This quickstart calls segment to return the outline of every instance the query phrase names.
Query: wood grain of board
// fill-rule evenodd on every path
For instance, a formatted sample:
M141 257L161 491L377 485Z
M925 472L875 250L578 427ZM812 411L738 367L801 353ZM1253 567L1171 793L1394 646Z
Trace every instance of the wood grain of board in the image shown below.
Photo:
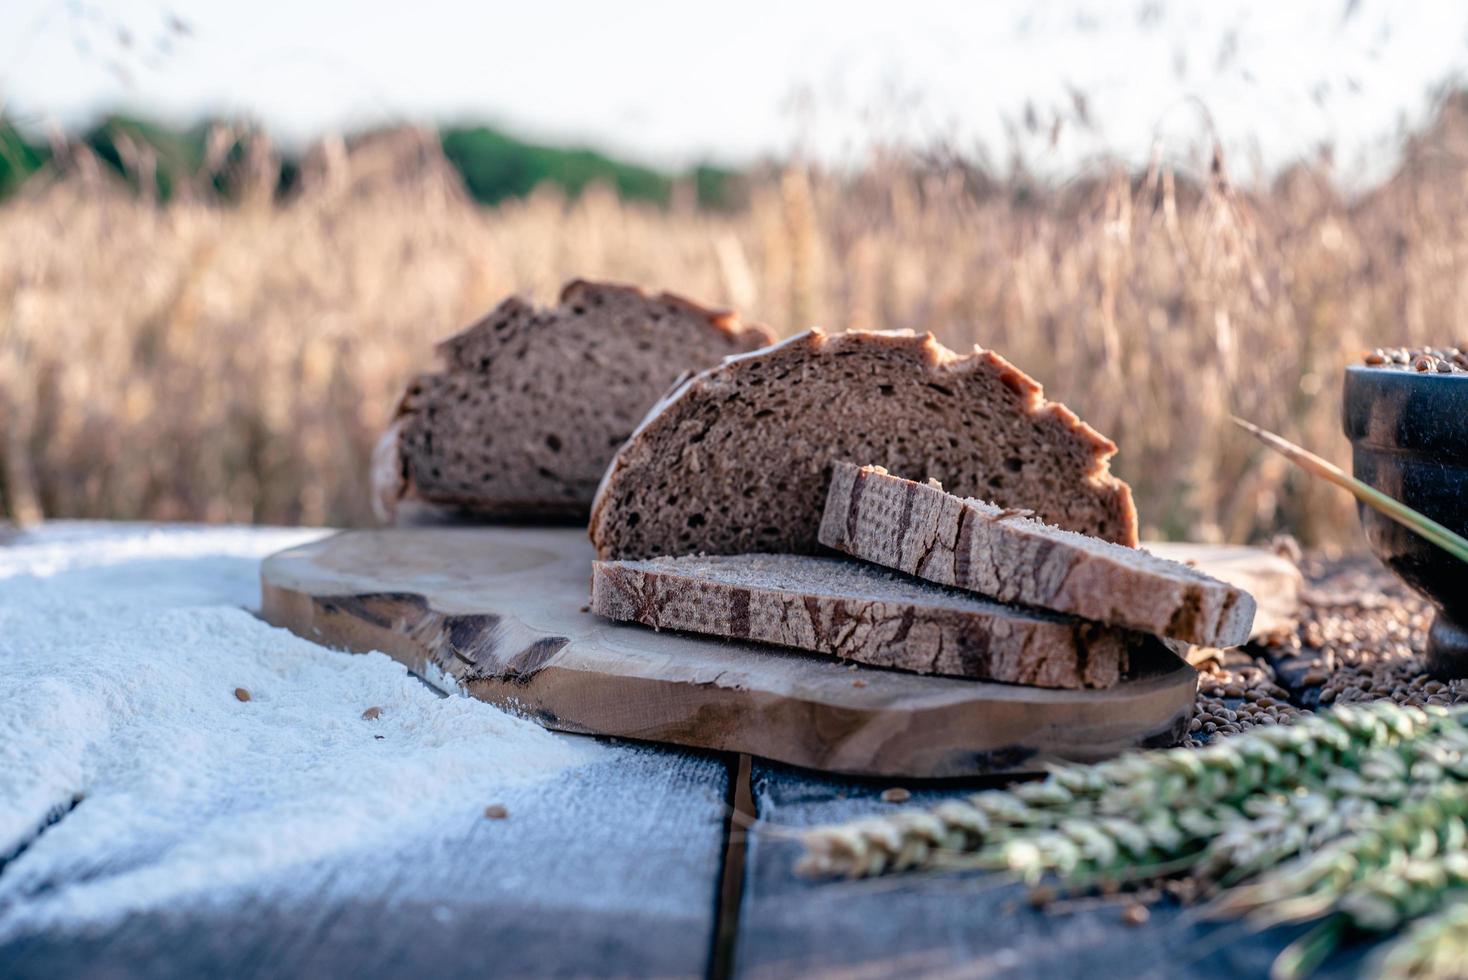
M1068 909L1041 910L1030 906L1027 887L993 874L917 874L858 880L805 878L792 872L801 850L793 830L934 803L992 782L959 788L906 784L912 800L900 805L881 802L882 790L901 783L825 776L776 765L755 763L752 796L759 821L750 831L733 975L748 980L801 977L871 980L895 976L980 977L996 980L1039 980L1082 976L1096 980L1215 980L1268 977L1273 958L1310 926L1280 928L1262 932L1209 922L1192 910L1165 901L1152 906L1146 923L1131 926L1123 919L1128 897L1080 896ZM1318 980L1358 976L1366 948L1356 944L1329 958Z
M870 669L853 670L829 658L744 643L712 640L606 621L586 611L592 551L582 531L562 528L392 528L351 532L276 554L262 563L262 616L316 642L351 650L383 650L419 672L559 729L735 751L830 771L938 777L1034 770L1053 760L1096 760L1139 745L1171 744L1179 736L1192 713L1197 674L1166 650L1140 658L1131 678L1106 691L1056 691Z

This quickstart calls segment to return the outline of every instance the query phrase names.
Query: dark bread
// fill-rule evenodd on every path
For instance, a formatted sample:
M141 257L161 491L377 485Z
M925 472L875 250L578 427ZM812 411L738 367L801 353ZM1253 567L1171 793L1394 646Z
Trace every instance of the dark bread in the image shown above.
M1148 641L1137 634L1042 611L1010 607L962 591L931 585L869 564L833 557L751 554L593 563L591 611L612 619L799 648L884 667L1053 688L1105 688L1115 684L1127 668L1129 650Z
M941 487L897 478L880 469L842 462L834 467L819 536L825 546L940 584L976 591L1001 601L1039 607L1208 647L1230 647L1248 641L1256 603L1250 594L1182 564L1096 538L1050 526L1016 512L945 492Z
M1107 461L1116 446L1061 405L1046 401L1038 384L995 353L978 349L958 356L928 334L856 332L830 336L815 329L758 352L731 360L692 377L656 406L611 463L593 505L590 536L602 558L636 558L694 553L813 553L832 464L853 459L879 464L896 473L938 478L957 493L1033 510L1046 522L1130 546L1137 542L1136 517L1129 488L1109 473Z
M577 280L564 287L556 308L538 310L517 298L506 299L477 323L437 345L446 369L414 380L373 457L374 503L382 520L392 520L405 500L485 517L585 519L598 482L611 458L654 402L685 373L773 342L765 327L741 324L733 314L713 311L668 293L652 296L635 287Z

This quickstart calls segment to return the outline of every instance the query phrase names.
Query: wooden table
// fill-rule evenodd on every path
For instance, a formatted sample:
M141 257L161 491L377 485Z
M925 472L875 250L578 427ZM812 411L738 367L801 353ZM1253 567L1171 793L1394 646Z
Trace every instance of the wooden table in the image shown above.
M1161 903L1141 926L1123 924L1123 899L1090 900L1063 914L1029 907L1024 888L989 875L939 876L854 882L808 881L791 874L798 849L787 830L892 808L879 795L892 782L839 779L741 757L617 742L594 764L614 778L567 779L525 788L508 800L511 820L450 821L347 866L329 861L311 864L286 888L259 886L221 898L149 910L99 930L51 926L0 937L0 977L350 976L359 977L553 976L884 977L891 975L1041 977L1264 977L1274 955L1302 930L1280 930L1219 943L1220 927L1197 922L1188 910ZM910 787L916 803L973 788L970 783ZM1335 956L1322 975L1352 975L1363 955L1359 949ZM0 922L7 898L0 864Z

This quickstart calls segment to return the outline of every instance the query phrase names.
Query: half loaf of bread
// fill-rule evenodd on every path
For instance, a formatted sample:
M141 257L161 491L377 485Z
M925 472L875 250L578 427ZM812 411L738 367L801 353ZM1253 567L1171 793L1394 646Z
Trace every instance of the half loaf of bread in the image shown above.
M938 343L931 334L856 332L832 335L814 329L766 349L728 360L689 379L654 408L613 460L593 503L589 534L601 558L638 558L695 553L814 553L832 465L839 460L870 461L898 474L938 478L955 493L1033 510L1045 522L1131 547L1137 540L1137 521L1129 488L1107 469L1116 446L1062 405L1044 399L1039 384L998 355L978 348L961 356Z
M585 519L598 482L612 457L650 407L682 375L774 341L765 327L741 324L734 314L713 311L671 294L650 295L635 287L577 280L563 288L558 306L539 310L512 296L476 323L438 345L444 370L418 377L403 396L396 417L378 443L373 462L374 505L381 520L393 520L404 508L496 519Z

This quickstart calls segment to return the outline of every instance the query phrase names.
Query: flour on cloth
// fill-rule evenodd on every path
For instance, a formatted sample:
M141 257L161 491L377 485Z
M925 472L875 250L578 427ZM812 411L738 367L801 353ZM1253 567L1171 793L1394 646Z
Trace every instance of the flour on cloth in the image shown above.
M383 654L353 655L331 651L262 623L241 607L257 607L259 557L323 533L232 528L182 530L66 523L45 525L0 548L0 862L0 938L52 921L106 924L130 912L208 898L321 860L361 857L450 813L473 819L504 789L545 780L595 759L603 751L593 741L556 735L476 700L440 697ZM364 721L363 711L376 707L381 716Z

